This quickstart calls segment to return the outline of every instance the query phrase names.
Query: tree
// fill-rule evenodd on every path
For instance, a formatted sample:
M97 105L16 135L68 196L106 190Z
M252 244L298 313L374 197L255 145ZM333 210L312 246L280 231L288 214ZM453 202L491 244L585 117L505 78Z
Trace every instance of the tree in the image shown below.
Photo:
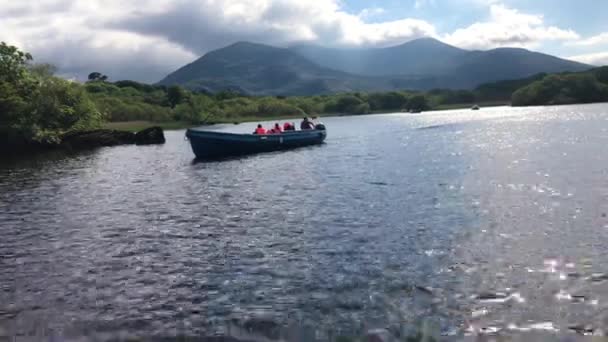
M185 101L188 97L188 95L187 91L183 88L179 86L175 85L176 86L172 86L167 89L167 98L170 106L173 108Z
M17 47L8 45L4 42L0 42L0 81L13 82L18 82L25 78L27 70L26 65L33 60L33 57L28 53L20 51Z
M204 95L199 95L190 97L184 102L176 106L175 111L176 120L186 121L195 124L200 124L208 122L216 112L217 108L214 108L214 103L210 98Z
M96 82L100 81L103 82L107 81L108 78L109 77L98 72L93 72L88 75L88 81L91 82Z
M245 95L235 90L224 90L215 94L215 98L218 100L225 100L244 96Z
M41 78L54 76L57 71L57 67L51 64L34 64L29 67L29 70L34 77L38 77Z
M24 114L25 108L28 102L27 95L31 93L35 84L29 74L27 68L29 62L33 59L30 54L20 51L17 47L8 45L4 42L0 42L0 126L7 127L14 129L20 117Z
M512 95L512 105L517 106L540 105L550 105L599 102L608 101L608 85L598 82L597 77L590 73L574 73L570 74L564 74L550 75L541 80L519 89Z
M59 137L62 133L70 130L87 129L97 127L102 123L102 116L89 98L83 86L57 77L44 77L39 80L39 85L29 100L27 111L28 115L22 118L21 127L28 134L30 138L37 141L58 142Z
M387 93L374 93L369 95L368 100L370 106L372 110L400 110L407 104L408 98L405 94L398 92L389 92Z
M326 112L340 113L353 114L364 114L369 113L370 107L368 103L363 101L362 99L354 95L343 95L328 103L325 107Z
M27 104L27 100L22 97L19 89L12 84L8 82L0 80L0 130L4 127L13 127L18 119L22 115ZM4 134L2 131L0 134Z
M18 137L19 141L58 142L61 134L69 130L90 128L97 127L101 123L102 117L88 97L84 88L79 84L67 81L53 76L56 69L50 65L38 65L30 66L29 63L32 59L31 55L5 43L0 43L0 127L2 131L7 131L9 136Z
M167 91L166 87L162 86L152 85L141 83L135 81L129 80L123 80L119 81L113 82L114 85L120 88L132 87L140 91L148 93L157 91L162 90L160 91L166 92Z
M608 84L608 66L604 66L593 70L593 72L595 76L598 81L604 83L604 84Z
M429 108L428 102L426 97L423 95L415 95L408 100L406 107L407 110L412 110L417 111L428 110Z

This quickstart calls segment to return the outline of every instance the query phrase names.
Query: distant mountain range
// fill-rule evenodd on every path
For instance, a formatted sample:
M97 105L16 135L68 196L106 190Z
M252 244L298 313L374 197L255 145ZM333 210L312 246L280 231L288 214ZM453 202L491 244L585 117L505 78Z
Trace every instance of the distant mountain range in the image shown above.
M299 45L288 48L281 48L246 42L237 43L209 53L172 73L159 83L163 85L181 85L194 90L213 92L231 90L253 95L310 95L357 91L383 91L399 89L426 90L435 88L470 89L487 82L524 78L536 74L588 70L591 66L524 49L503 48L486 51L470 51L457 48L431 38L423 38L397 46L385 48L336 49L310 45Z

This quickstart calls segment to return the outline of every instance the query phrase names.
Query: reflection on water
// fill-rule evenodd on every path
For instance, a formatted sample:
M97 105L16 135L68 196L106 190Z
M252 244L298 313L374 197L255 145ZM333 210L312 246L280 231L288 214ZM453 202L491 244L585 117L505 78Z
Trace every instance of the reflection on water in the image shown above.
M599 334L607 327L608 159L604 158L608 137L608 105L594 105L520 109L502 108L407 115L403 114L324 119L329 131L326 145L206 163L193 163L193 155L181 132L168 132L165 146L130 146L107 148L90 153L5 162L0 168L0 335L117 333L140 335L215 334L243 330L264 332L269 339L294 331L291 327L309 327L313 335L300 338L310 340L380 328L409 330L425 321L442 334L498 333L511 335L525 332ZM249 131L247 124L217 129Z

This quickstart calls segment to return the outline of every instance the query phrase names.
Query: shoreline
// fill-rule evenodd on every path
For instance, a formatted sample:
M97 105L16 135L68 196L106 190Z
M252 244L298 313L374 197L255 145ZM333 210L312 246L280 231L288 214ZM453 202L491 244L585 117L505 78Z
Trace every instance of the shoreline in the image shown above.
M283 121L288 120L301 119L301 116L283 116L277 117L271 116L269 117L244 117L224 120L222 119L208 123L202 124L192 124L187 122L173 121L168 122L136 121L126 121L108 122L103 125L103 129L108 129L133 132L152 127L160 127L164 130L180 130L194 127L211 126L222 124L241 124L257 122L274 121ZM364 114L325 113L319 114L325 117L344 117L365 115L388 114L420 114L418 113L412 113L389 110L382 110ZM462 109L470 109L475 103L465 104L443 105L421 113L429 112L455 110ZM505 101L492 101L494 102L478 103L481 109L491 107L510 106L510 103Z
M5 149L0 149L0 157L4 159L17 157L24 154L34 154L45 153L51 151L81 151L92 150L102 147L108 147L124 145L149 145L164 144L166 141L164 134L164 130L158 126L152 126L141 130L132 131L101 128L97 129L71 131L61 134L59 140L46 142L32 141L21 136L17 135L0 140L0 145L4 145L10 148Z

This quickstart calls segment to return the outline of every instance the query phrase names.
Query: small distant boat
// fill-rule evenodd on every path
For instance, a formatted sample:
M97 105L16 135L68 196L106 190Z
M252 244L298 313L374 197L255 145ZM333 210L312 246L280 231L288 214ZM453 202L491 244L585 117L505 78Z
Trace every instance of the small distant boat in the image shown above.
M239 134L210 131L195 128L187 130L186 136L190 142L193 152L198 159L215 159L230 156L242 155L283 150L323 143L326 137L325 125L317 125L317 129L294 131L289 131L278 134L259 135L251 134Z
M473 110L480 110L480 107L477 105L475 105L470 108Z

